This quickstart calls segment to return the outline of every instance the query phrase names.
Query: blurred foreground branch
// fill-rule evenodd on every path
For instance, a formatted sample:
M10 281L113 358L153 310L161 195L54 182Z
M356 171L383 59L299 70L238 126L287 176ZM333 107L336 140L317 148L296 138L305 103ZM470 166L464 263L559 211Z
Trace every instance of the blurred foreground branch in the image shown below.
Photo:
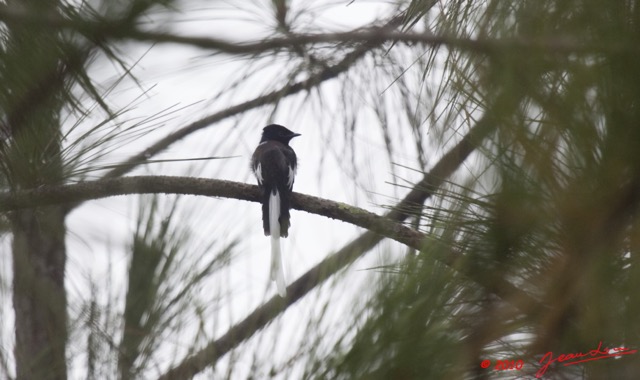
M290 33L286 36L241 43L218 38L195 36L184 36L170 33L141 29L124 24L122 20L66 18L35 14L11 7L0 5L0 20L5 22L16 21L38 24L44 24L54 28L74 30L91 40L120 39L154 43L171 43L191 46L223 53L238 55L253 55L302 45L359 43L380 45L387 42L436 46L444 45L453 48L472 52L489 53L502 52L516 49L529 51L533 49L553 53L623 53L638 52L638 46L621 43L604 43L584 42L581 36L556 36L549 38L542 38L478 39L463 38L446 35L436 35L429 32L419 33L394 30L401 20L398 16L393 22L378 27L360 28L346 32L311 34L296 34Z
M248 43L240 44L219 39L205 37L183 36L167 33L136 30L128 34L126 38L145 42L182 44L231 54L250 55L282 49L286 49L298 45L361 43L369 43L382 44L387 42L436 46L442 45L452 48L471 52L488 53L494 53L515 50L538 50L553 53L610 53L639 52L639 47L622 43L610 43L606 44L586 43L570 36L555 38L531 38L491 39L474 39L443 35L435 35L429 32L421 33L405 32L384 28L372 28L367 30L359 30L336 33L306 34L295 34L285 37L279 37Z

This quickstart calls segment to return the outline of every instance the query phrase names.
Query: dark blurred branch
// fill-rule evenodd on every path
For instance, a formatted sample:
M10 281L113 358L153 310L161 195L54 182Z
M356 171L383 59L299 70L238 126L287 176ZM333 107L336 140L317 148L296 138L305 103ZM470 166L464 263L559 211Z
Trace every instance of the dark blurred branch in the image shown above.
M557 36L553 38L519 38L499 40L491 39L473 39L427 33L418 33L398 31L394 28L402 21L397 17L393 27L388 24L382 26L337 33L307 34L299 34L289 33L285 36L250 42L242 43L208 37L182 36L170 33L142 30L132 27L124 27L121 20L93 20L69 19L44 15L35 15L5 6L0 6L0 21L16 21L46 24L54 28L73 29L91 39L124 39L155 43L171 43L187 45L230 54L251 55L304 45L323 44L366 43L379 45L388 42L436 46L445 45L451 48L460 49L472 52L491 53L508 50L535 50L556 53L623 53L638 52L640 47L626 43L587 41L570 36Z
M294 46L320 44L368 43L381 44L388 42L434 46L441 46L473 52L486 53L494 53L513 50L535 50L553 53L611 53L636 52L640 51L639 46L622 43L610 43L604 44L591 41L586 43L570 36L553 38L518 38L498 40L494 39L473 39L427 33L404 32L383 27L336 33L308 34L291 34L285 37L279 37L248 43L240 43L205 37L179 36L174 34L149 31L133 30L122 38L146 42L182 44L232 54L254 54L282 49L288 49Z

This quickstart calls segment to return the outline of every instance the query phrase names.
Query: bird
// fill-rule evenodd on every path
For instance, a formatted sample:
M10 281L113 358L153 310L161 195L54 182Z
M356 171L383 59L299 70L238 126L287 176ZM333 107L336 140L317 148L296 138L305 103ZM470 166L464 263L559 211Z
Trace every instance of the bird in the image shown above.
M261 195L263 228L265 236L271 236L271 259L270 276L271 280L276 282L278 292L281 297L286 297L286 286L280 239L288 236L290 224L290 201L295 177L297 170L297 157L295 152L289 145L290 140L301 135L293 132L282 125L270 124L263 128L261 139L252 156L251 163L251 168L257 180Z

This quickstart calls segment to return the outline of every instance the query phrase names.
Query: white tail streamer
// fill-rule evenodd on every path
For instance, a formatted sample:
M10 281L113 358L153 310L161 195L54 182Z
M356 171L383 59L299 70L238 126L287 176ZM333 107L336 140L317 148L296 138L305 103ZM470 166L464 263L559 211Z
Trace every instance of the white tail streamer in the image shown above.
M278 292L281 297L286 297L286 287L283 262L282 257L282 252L280 242L280 225L279 221L280 213L280 196L277 190L275 192L270 194L269 203L269 223L271 239L271 267L270 274L271 280L276 282Z

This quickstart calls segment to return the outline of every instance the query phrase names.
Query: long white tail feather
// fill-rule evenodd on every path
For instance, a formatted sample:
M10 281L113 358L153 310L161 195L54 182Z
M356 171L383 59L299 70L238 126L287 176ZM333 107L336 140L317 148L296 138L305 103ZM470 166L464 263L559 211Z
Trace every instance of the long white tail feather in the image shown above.
M279 221L280 211L280 196L277 190L276 190L275 194L271 193L269 200L269 223L271 239L271 267L270 274L271 280L276 282L278 292L282 298L286 296L286 286L284 274L284 268L282 258L282 254L280 242L280 225Z
M286 297L286 284L284 276L284 272L283 263L280 244L280 238L272 236L271 239L272 254L271 269L271 280L276 282L277 290L281 297Z

